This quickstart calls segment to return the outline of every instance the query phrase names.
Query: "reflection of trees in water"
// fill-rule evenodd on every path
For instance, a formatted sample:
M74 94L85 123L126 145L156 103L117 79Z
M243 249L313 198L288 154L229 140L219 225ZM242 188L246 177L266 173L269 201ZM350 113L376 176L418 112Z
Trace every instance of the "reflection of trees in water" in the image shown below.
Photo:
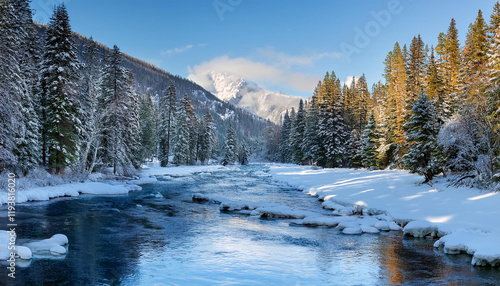
M419 283L438 281L442 281L455 273L450 265L443 263L435 254L431 243L427 240L420 239L420 243L413 238L405 238L401 237L401 232L384 234L380 236L381 243L378 244L379 259L381 271L381 277L386 277L385 283L390 284Z

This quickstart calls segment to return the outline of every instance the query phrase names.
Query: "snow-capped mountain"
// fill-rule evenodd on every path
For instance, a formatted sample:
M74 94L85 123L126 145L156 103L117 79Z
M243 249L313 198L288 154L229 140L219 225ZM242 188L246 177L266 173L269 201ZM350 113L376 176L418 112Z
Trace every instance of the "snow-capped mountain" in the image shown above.
M297 96L291 96L281 92L270 91L258 86L258 85L247 81L240 77L231 74L225 73L210 72L205 74L206 78L203 79L203 87L212 93L220 99L226 102L248 110L253 113L263 118L268 119L278 124L283 111L293 108L297 109L299 102L301 98Z

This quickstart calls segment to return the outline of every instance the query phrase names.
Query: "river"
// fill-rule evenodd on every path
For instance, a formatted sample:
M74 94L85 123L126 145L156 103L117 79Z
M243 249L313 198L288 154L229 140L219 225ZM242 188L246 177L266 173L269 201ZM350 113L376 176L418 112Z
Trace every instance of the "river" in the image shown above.
M268 219L220 212L218 205L210 203L193 203L191 199L194 193L212 194L234 200L245 200L277 203L299 209L307 209L325 213L317 199L275 182L270 177L259 175L258 171L265 170L265 165L249 165L236 170L203 173L161 181L143 186L143 190L120 196L96 196L84 195L74 198L60 198L45 202L20 203L16 214L19 226L17 232L20 244L36 239L47 238L57 233L67 234L70 242L67 255L59 258L35 256L28 267L18 267L13 285L392 285L440 285L498 285L500 281L500 269L471 267L469 255L447 255L432 247L433 240L403 237L401 232L383 232L379 234L345 235L333 228L293 226L285 219ZM1 276L6 278L7 270L3 266Z

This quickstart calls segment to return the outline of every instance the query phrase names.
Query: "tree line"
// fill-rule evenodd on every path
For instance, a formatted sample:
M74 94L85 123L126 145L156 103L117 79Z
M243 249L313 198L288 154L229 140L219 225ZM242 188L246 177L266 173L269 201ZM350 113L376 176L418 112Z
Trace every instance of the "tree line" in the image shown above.
M465 184L483 186L494 186L500 177L500 114L500 4L496 2L488 25L479 9L476 20L469 25L464 46L460 45L455 19L451 19L448 30L439 34L436 47L426 45L419 35L414 36L409 46L396 43L385 59L383 78L369 89L364 75L353 80L351 84L342 84L333 71L326 74L323 80L319 82L311 98L285 114L279 128L267 127L266 132L266 143L274 160L302 164L311 164L327 167L359 167L378 169L390 167L405 168L425 176L426 183L439 173L457 175L451 184Z
M170 162L177 164L205 163L219 153L219 144L212 114L207 110L203 118L197 118L187 92L179 101L175 84L171 82L167 92L159 95L159 103L154 103L150 94L137 94L134 83L134 74L122 66L123 56L116 45L109 54L102 54L102 47L90 38L85 42L80 60L77 53L67 11L64 4L56 6L42 39L33 22L28 0L6 0L0 2L0 110L0 171L9 170L24 174L41 166L56 174L63 174L69 170L86 174L108 167L114 175L130 174L144 162L158 157L163 167ZM226 163L231 164L237 159L230 156Z

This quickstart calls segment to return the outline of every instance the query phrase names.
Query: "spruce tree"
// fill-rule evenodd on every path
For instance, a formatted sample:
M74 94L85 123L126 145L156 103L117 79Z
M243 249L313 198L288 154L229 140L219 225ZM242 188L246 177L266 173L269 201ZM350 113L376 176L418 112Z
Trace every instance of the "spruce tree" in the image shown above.
M172 80L167 90L166 94L160 96L159 103L159 128L158 132L159 142L159 157L160 165L163 167L167 166L170 149L170 144L172 140L173 136L174 130L177 94L175 85Z
M177 111L175 120L176 124L174 143L175 141L174 154L174 163L177 165L189 165L189 154L190 150L189 137L190 133L189 128L189 120L188 115L185 108L180 107Z
M426 178L425 179L424 183L430 182L433 178L441 169L435 157L436 151L438 147L436 141L439 130L439 127L434 107L432 103L423 92L419 97L412 109L414 114L411 118L411 122L405 123L410 133L406 138L410 145L408 154L404 155L404 161L408 169L412 172L418 173Z
M280 161L284 163L286 163L290 162L290 145L291 121L288 110L287 110L285 114L282 119L281 127L280 132L279 147Z
M362 150L361 154L362 160L362 165L367 168L374 167L378 167L378 162L377 158L378 156L377 151L378 147L378 138L376 128L377 127L375 117L373 113L371 113L366 127L363 132L361 140L361 146Z
M218 145L218 142L214 122L211 113L207 110L201 121L200 128L199 133L198 131L199 136L198 151L197 153L199 158L202 165L204 165L207 160L211 158Z
M79 63L76 54L70 25L66 8L63 4L55 7L54 11L47 28L45 51L42 72L42 78L43 98L42 103L44 111L43 125L44 161L48 156L48 167L57 173L63 173L65 168L76 161L79 150L79 136L81 132L81 122L78 117L80 105L77 89Z
M236 132L234 128L232 123L230 123L228 128L227 130L226 137L224 145L224 157L222 163L224 165L231 165L235 163L238 157L237 156L237 145Z
M290 146L290 150L292 161L297 164L302 164L304 160L304 153L301 147L304 138L305 126L305 117L306 113L304 105L302 98L299 102L299 106L294 120L292 123L292 134Z
M245 143L243 143L240 148L238 158L239 156L239 161L241 165L247 165L249 161L250 152Z
M157 153L157 133L156 129L157 123L157 114L155 106L149 94L147 94L140 97L140 107L139 111L140 125L141 129L140 130L140 155L141 161L152 160Z
M139 167L139 106L138 97L135 92L132 73L121 66L122 59L122 55L118 47L115 45L112 52L105 60L105 64L102 70L98 101L99 101L99 111L102 115L101 124L101 134L102 142L100 150L100 156L105 164L113 167L113 174L121 174L127 171L128 166Z
M306 118L304 137L302 143L302 151L304 154L304 159L307 160L309 165L316 164L319 156L321 141L320 143L318 133L319 129L318 126L319 118L316 101L316 93L311 97L311 102L307 111Z

